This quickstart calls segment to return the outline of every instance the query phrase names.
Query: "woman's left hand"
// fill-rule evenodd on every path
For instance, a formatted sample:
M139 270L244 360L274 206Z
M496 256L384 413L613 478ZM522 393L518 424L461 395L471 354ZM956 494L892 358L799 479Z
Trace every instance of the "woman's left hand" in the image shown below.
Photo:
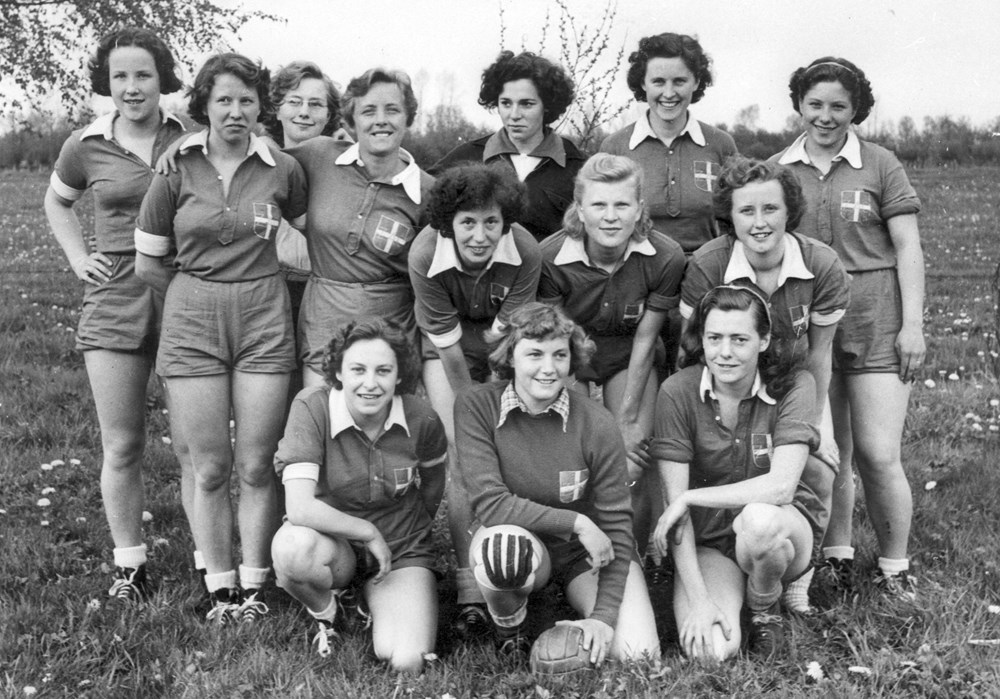
M567 625L576 626L582 629L583 633L582 647L586 650L590 650L590 662L596 666L601 665L607 657L614 635L614 629L606 623L596 619L588 618L579 620L565 620L556 622L557 625Z
M588 561L595 573L612 562L615 557L613 545L609 537L591 520L584 515L578 514L576 520L574 531L577 535L581 544L586 550L588 554Z
M644 470L651 466L646 446L648 435L644 434L642 428L637 422L623 420L618 423L623 439L628 460L630 482L636 480L641 473L638 469Z
M896 337L895 348L900 359L900 370L899 377L902 382L907 383L915 380L917 372L922 366L926 351L925 341L921 327L908 327L904 325Z
M686 500L682 496L671 502L658 521L654 533L654 540L658 553L665 556L668 552L668 538L672 533L674 545L679 545L682 537L684 526L689 516L689 510Z

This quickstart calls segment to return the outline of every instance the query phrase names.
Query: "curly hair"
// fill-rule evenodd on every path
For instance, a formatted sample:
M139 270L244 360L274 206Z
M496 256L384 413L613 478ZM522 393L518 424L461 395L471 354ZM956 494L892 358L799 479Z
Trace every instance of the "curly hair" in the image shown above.
M586 334L582 327L569 318L562 310L554 306L539 302L531 302L521 306L512 313L506 325L501 331L489 330L485 331L484 336L491 349L488 359L490 367L501 379L508 380L514 378L513 355L517 343L523 339L529 339L541 341L568 337L570 349L570 374L574 374L580 367L587 364L595 351L595 344Z
M87 63L93 92L102 96L110 96L110 85L108 61L112 51L117 48L134 47L143 49L150 53L154 60L158 75L161 94L171 94L181 89L183 85L176 73L176 62L170 49L161 38L149 30L132 26L127 26L107 34L100 40L95 53Z
M350 81L341 98L341 116L349 127L354 128L354 110L356 101L367 94L375 84L380 83L394 84L398 86L403 96L407 127L412 126L418 109L418 104L409 75L402 70L392 70L380 67L376 67L368 70L360 76L354 78Z
M628 59L630 65L627 74L627 84L637 101L645 102L647 98L643 85L649 61L655 58L681 58L688 69L694 76L699 85L692 95L691 102L696 103L702 98L706 90L713 82L710 57L705 53L697 39L688 35L672 33L664 33L642 38L639 42L638 49L631 54Z
M277 117L277 112L284 100L287 93L299 87L303 79L316 79L323 82L326 92L327 121L322 130L321 135L330 137L340 126L340 94L334 82L315 63L308 61L294 61L279 69L272 77L270 84L270 96L274 109L264 122L267 132L280 147L284 147L284 136L282 124Z
M496 109L501 94L506 83L523 79L531 80L537 90L543 106L543 123L548 126L564 114L573 101L575 93L575 86L572 79L562 66L534 53L526 51L516 55L512 51L506 50L500 53L495 61L483 71L481 87L478 100L479 104L488 109Z
M386 342L392 350L396 358L398 371L397 393L406 394L415 392L420 373L418 359L412 351L405 331L395 322L379 317L374 317L344 323L335 329L332 337L323 352L322 373L327 382L337 390L343 390L343 383L337 379L336 373L342 369L344 353L357 341L381 339Z
M749 311L752 315L755 329L761 338L770 336L772 324L767 302L760 293L749 287L734 285L722 285L709 290L695 308L692 316L683 333L681 340L685 355L681 364L683 368L704 362L703 334L706 320L711 310L730 311ZM784 351L784 343L772 341L758 357L758 369L769 394L776 399L782 398L794 384L796 374L803 366L802 361Z
M453 220L459 212L483 210L495 205L500 209L503 222L503 234L509 233L511 224L518 221L522 215L525 187L504 169L483 164L470 164L449 168L437 179L431 191L427 209L430 225L446 238L454 238Z
M210 125L207 109L207 105L216 79L219 75L230 74L257 92L260 106L258 121L266 120L273 109L269 93L270 72L259 62L255 63L245 56L237 53L221 53L209 57L198 72L193 87L188 90L189 105L188 110L190 116L195 122L206 126Z
M582 203L587 183L592 182L606 183L633 182L637 201L642 201L643 170L635 161L627 157L598 152L587 160L574 179L574 204L568 207L563 218L563 227L569 237L575 239L583 239L586 233L584 224L579 215L579 207ZM643 203L640 215L630 239L637 241L645 240L653 228L648 211Z
M726 162L719 176L713 196L713 205L716 218L732 224L733 192L750 184L777 181L781 187L787 212L786 231L796 230L806 210L806 205L801 185L790 169L778 163L732 155ZM734 231L729 227L728 234L735 235Z
M789 82L790 97L795 111L801 115L800 104L806 93L816 84L822 82L839 82L851 96L851 104L855 111L852 123L861 124L870 113L875 101L871 85L863 71L851 62L839 57L825 56L814 61L807 66L798 68L792 75Z

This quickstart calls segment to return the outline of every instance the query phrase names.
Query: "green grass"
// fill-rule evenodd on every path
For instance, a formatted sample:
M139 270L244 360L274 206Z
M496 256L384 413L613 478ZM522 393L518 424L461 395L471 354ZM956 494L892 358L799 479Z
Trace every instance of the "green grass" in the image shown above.
M168 425L158 399L150 403L146 477L146 539L160 587L150 606L124 611L106 602L111 545L99 493L100 441L82 359L72 346L82 290L47 230L41 208L45 176L0 173L0 225L8 244L0 266L0 643L0 694L20 698L32 686L40 697L288 697L546 697L525 669L507 665L488 648L458 646L446 631L454 593L450 582L442 582L442 626L437 655L421 678L399 680L374 661L364 634L348 636L330 659L322 660L308 651L310 624L299 606L278 591L268 599L276 610L268 624L252 629L209 628L194 611L200 593L191 565L192 542L179 503L179 472L167 443ZM921 226L928 266L927 333L929 348L927 371L913 393L903 453L914 492L913 564L921 586L917 606L885 603L863 579L855 595L812 619L791 620L788 656L770 663L739 660L714 668L683 661L672 640L668 583L653 588L665 650L661 665L609 666L589 679L551 691L553 697L756 696L913 697L1000 696L1000 646L969 644L970 639L1000 640L1000 616L989 607L1000 602L1000 478L994 466L1000 453L1000 389L991 369L997 362L990 278L1000 256L998 170L971 169L918 171L912 176L924 202ZM857 531L860 566L874 566L873 535L859 509ZM567 613L563 601L551 594L533 605L543 617ZM816 682L806 676L809 663L818 662L826 678ZM443 562L449 559L440 521L437 541ZM68 463L42 471L55 458ZM90 224L85 201L82 218Z

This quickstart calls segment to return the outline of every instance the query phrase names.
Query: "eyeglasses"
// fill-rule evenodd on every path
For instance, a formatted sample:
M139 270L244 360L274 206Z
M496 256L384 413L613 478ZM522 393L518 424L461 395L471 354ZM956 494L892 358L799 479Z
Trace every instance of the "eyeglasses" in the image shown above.
M325 102L318 100L310 100L306 104L301 98L293 97L282 101L281 106L287 106L295 110L301 109L305 103L310 112L317 112L326 110L327 106Z

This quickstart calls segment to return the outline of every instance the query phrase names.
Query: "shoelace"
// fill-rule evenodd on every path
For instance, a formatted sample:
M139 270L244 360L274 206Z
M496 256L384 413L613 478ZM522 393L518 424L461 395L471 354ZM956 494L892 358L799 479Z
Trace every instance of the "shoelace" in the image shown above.
M137 584L135 584L135 579L138 573L138 569L133 569L128 577L116 578L113 582L108 592L109 597L120 600L125 600L138 599L142 597L142 592Z
M234 603L218 601L206 615L206 620L219 623L224 625L232 622L238 614L240 609L239 605Z
M355 612L362 620L362 629L366 630L372 626L372 619L371 615L364 607L362 601L354 590L349 588L339 590L334 590L333 593L337 600L338 607L338 611L346 621L347 612L351 611Z
M269 608L267 604L262 601L257 599L257 592L251 594L238 606L237 613L242 623L251 623L256 621L269 613Z
M783 616L764 612L752 614L751 622L754 626L765 627L774 624L780 624L783 620ZM769 631L769 629L764 628L763 631Z
M320 629L315 635L312 642L316 647L318 655L325 658L332 654L331 641L338 638L338 634L331 626L324 622L319 622Z

